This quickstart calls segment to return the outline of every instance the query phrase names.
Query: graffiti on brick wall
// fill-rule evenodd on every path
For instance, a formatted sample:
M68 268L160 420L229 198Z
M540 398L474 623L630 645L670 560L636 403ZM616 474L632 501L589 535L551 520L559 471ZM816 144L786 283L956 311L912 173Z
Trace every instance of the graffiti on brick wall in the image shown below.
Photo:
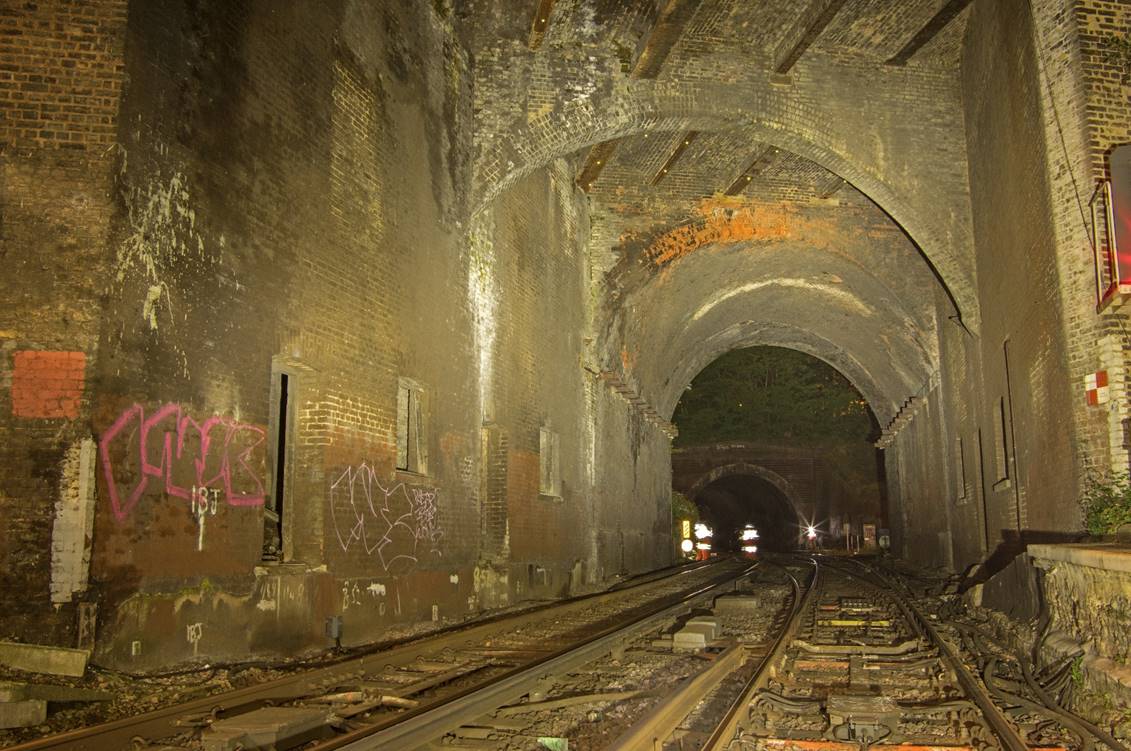
M429 551L438 555L442 554L440 548L443 532L439 525L438 512L436 505L436 493L434 489L429 490L412 488L410 492L412 497L412 511L416 527L416 536L418 541L428 547Z
M440 556L443 532L440 526L436 502L437 495L434 489L409 489L399 482L389 490L381 484L374 469L366 464L348 467L331 483L329 496L331 513L337 539L344 552L360 548L367 555L376 556L385 572L402 574L415 566L424 550Z
M126 519L153 483L162 483L165 494L189 501L193 513L200 522L206 513L214 514L221 498L228 506L262 506L265 499L263 477L265 432L262 428L222 416L212 416L200 421L187 414L179 404L167 404L148 414L142 405L136 404L124 411L102 435L99 442L100 461L114 514L120 522Z

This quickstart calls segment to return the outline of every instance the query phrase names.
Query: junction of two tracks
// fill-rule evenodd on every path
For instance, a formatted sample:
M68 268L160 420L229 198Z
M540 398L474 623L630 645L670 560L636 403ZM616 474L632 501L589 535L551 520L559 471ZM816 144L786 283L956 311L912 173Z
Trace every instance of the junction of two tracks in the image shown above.
M1023 654L1011 654L949 595L925 596L922 585L872 561L825 557L784 556L760 561L725 559L669 571L621 589L453 629L332 664L294 672L269 682L18 745L19 751L58 749L203 749L207 751L266 749L582 749L843 750L897 746L905 751L937 749L1125 748L1103 731L1072 715L1060 705L1069 686L1070 662L1036 666Z

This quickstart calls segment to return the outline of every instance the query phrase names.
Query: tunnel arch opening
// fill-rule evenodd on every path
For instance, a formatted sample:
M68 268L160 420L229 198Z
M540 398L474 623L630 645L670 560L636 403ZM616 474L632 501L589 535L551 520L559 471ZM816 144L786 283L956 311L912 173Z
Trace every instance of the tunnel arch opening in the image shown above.
M850 534L860 536L866 524L877 530L886 525L881 469L874 443L880 429L866 400L841 372L820 359L797 350L781 347L757 347L731 350L702 369L680 400L672 419L680 430L672 451L672 486L701 508L713 503L725 509L723 538L732 543L736 498L748 499L738 506L750 506L755 495L762 499L753 505L774 509L759 522L772 531L774 549L793 549L808 526L815 525L823 542Z
M647 254L655 244L650 235L635 243L624 241L618 248L619 265L607 276L616 293L595 323L595 357L603 370L619 370L636 380L640 392L664 418L669 420L682 392L701 368L732 349L762 345L781 346L804 351L833 365L862 392L885 426L909 398L920 393L938 367L938 321L936 302L942 295L909 240L874 208L845 209L809 205L766 217L747 206L729 220L741 239L726 234L718 241L698 246L696 238L672 237L672 244L683 242L690 249L658 266ZM761 234L748 223L779 220L776 233ZM708 204L707 231L715 215L727 215L727 205ZM613 230L631 226L629 219L619 219ZM627 263L639 255L641 263Z
M694 501L700 512L700 517L713 531L713 549L720 553L786 552L797 548L805 523L794 502L783 489L789 484L774 473L756 465L736 463L720 473L711 472L713 479L699 487L694 496Z
M708 486L722 479L738 475L757 478L773 486L782 496L797 517L798 497L797 491L792 487L789 481L778 474L762 466L746 462L736 462L713 468L697 480L686 492L687 497L694 502Z

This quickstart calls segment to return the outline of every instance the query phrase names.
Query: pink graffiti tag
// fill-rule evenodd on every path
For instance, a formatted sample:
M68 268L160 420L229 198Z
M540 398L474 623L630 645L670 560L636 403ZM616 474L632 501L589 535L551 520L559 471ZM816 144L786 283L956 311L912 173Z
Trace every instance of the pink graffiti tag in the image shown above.
M169 495L191 501L204 488L221 488L228 506L262 506L265 499L263 483L252 466L252 453L265 439L264 429L225 417L212 416L200 423L184 414L180 405L168 403L147 417L143 405L135 404L124 412L102 435L99 444L99 452L114 514L119 521L124 520L136 506L152 479L164 479L164 490ZM124 499L115 477L112 450L118 440L127 440L126 456L134 450L138 458L139 477ZM175 476L185 477L186 473L177 471L191 458L192 483L178 484Z

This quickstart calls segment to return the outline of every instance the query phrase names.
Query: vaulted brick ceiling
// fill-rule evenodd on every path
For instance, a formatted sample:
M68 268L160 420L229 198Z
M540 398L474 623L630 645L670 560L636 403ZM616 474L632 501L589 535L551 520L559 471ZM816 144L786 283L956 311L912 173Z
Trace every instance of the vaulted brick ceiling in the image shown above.
M606 297L600 334L610 368L621 367L663 414L669 414L684 385L711 359L731 348L761 343L791 346L821 357L842 370L868 396L882 422L930 380L936 367L936 305L950 305L976 323L976 310L961 311L920 241L961 249L964 242L954 229L930 238L892 220L895 210L832 164L820 164L785 147L776 137L780 113L768 121L716 123L709 114L696 123L693 103L689 124L673 128L671 118L647 116L610 138L584 132L543 136L553 150L555 140L587 143L567 157L590 206L591 249ZM634 81L653 82L660 92L701 84L714 87L714 96L742 100L767 82L788 109L797 88L818 92L840 84L814 78L851 69L859 101L848 98L848 107L875 107L891 137L920 126L912 115L900 123L902 98L934 96L900 79L901 94L881 90L896 68L918 70L931 87L946 92L959 64L970 0L539 0L504 4L514 12L498 14L494 25L478 24L483 57L497 59L502 77L483 89L496 94L518 85L526 102L524 128L537 129L557 116L570 125L573 111L597 110ZM533 154L522 136L501 135L526 160ZM863 163L861 175L879 174L892 165ZM530 67L512 65L520 43ZM965 181L964 168L951 157L948 166ZM942 270L962 286L963 271ZM804 126L820 132L828 124L811 121ZM497 147L486 146L487 157L499 160ZM484 171L512 169L511 161ZM883 145L873 158L888 159ZM857 132L871 127L863 118Z

